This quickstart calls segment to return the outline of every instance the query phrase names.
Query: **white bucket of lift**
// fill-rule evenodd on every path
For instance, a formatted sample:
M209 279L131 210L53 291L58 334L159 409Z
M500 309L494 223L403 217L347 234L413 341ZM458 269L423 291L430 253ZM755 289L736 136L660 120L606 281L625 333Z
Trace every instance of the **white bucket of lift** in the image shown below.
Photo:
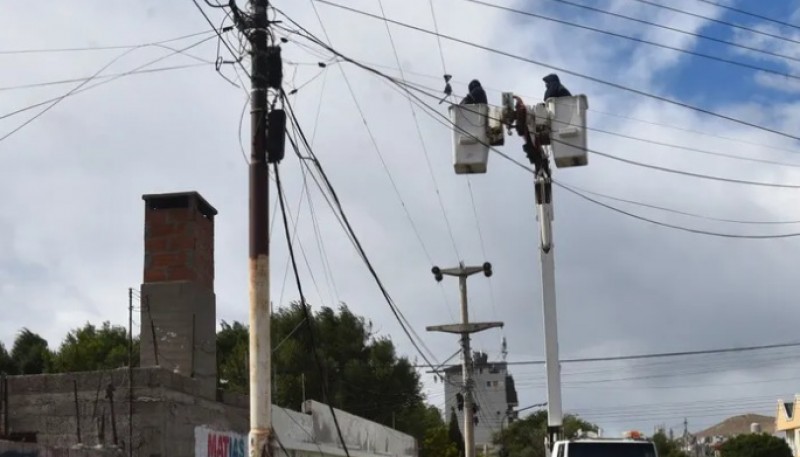
M586 111L588 107L587 97L583 95L576 96L551 98L546 101L551 115L551 146L556 167L562 168L576 166L588 165L586 125Z
M449 109L451 121L454 125L453 130L453 160L456 174L473 174L486 173L489 148L489 140L487 135L488 105L484 104L474 104L472 105L451 105Z

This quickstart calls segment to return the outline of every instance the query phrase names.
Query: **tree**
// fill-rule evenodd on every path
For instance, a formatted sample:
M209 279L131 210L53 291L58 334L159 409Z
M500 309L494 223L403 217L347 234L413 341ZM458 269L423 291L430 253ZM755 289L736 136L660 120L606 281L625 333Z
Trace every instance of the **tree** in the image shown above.
M38 335L32 332L27 328L23 328L15 340L11 353L11 358L15 368L16 374L40 374L49 371L52 355L48 349L48 342Z
M451 443L455 444L459 456L465 455L465 445L464 438L460 429L457 415L455 409L451 407L451 412L448 424L448 435Z
M433 457L459 457L459 450L455 443L452 442L449 436L448 427L443 425L439 425L427 431L421 447L426 451L428 456Z
M766 434L743 434L730 439L723 444L721 448L721 457L792 457L792 452L786 441L780 438Z
M540 410L523 419L512 422L509 426L494 436L494 443L504 447L508 457L546 457L544 444L547 433L547 414L546 410ZM597 431L597 426L582 419L577 416L566 414L563 419L564 433L566 438L574 438L580 429L585 432Z
M15 374L16 370L12 358L1 341L0 343L0 374L6 374L8 375Z
M75 372L110 369L128 366L129 350L128 330L121 326L113 326L108 322L104 322L99 329L88 322L82 327L70 331L63 341L58 351L53 355L52 368L53 372ZM139 349L138 338L135 338L133 348L133 364L137 367L139 358Z
M247 393L249 384L248 373L248 356L249 340L247 327L236 321L232 325L223 320L221 324L221 329L216 335L218 384L223 389L238 393Z
M662 457L688 457L687 453L681 450L679 444L675 441L669 438L663 431L658 431L652 438L657 450L658 455Z

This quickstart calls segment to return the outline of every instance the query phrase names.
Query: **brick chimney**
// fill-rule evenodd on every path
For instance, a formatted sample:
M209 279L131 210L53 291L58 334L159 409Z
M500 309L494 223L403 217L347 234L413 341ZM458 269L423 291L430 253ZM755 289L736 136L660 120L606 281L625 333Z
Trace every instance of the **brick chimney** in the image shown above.
M216 386L216 326L214 282L214 221L217 211L197 192L145 195L144 270L142 287L140 366L160 366L195 379L198 383L198 393L214 398Z

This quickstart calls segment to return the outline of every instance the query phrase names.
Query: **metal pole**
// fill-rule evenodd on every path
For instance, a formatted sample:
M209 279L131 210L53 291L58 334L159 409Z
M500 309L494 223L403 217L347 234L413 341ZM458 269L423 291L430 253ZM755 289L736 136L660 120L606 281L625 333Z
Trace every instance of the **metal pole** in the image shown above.
M461 338L463 356L462 375L465 394L464 403L464 427L465 457L475 457L474 427L474 417L472 391L472 360L470 344L470 337L468 332L463 332ZM469 322L467 291L467 275L460 275L459 280L462 324L466 326ZM464 269L464 263L460 262L460 268Z
M546 360L548 407L548 425L547 444L549 450L555 442L563 438L563 426L558 338L556 300L556 290L554 264L554 246L552 240L552 219L553 219L550 178L541 174L536 179L536 187L538 216L540 227L540 254L542 281L543 315Z
M129 381L128 390L128 420L128 439L129 457L133 457L133 445L132 441L133 431L133 338L132 334L133 316L133 289L129 287L129 306L128 351L129 364L128 365L128 377Z
M249 457L270 456L271 420L271 344L269 294L269 186L266 148L267 122L267 80L268 74L267 51L267 29L269 25L267 15L268 0L251 0L252 15L251 44L251 153L249 171L249 279L250 286L249 333L249 379L250 413Z

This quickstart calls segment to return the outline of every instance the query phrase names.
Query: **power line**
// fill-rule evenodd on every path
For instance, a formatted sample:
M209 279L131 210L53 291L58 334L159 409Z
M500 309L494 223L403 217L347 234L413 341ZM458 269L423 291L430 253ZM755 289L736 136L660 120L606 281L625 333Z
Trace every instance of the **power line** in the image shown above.
M615 201L677 214L679 215L701 219L712 221L748 225L781 225L800 224L800 220L775 221L755 220L747 220L724 218L714 217L701 214L684 211L657 205L650 204L634 200L617 197L597 192L592 191L570 184L563 184L566 186L584 193Z
M391 19L386 20L399 26L430 35L437 35L444 39L520 61L547 68L620 90L661 101L742 125L772 133L781 136L800 141L800 137L786 132L760 125L719 113L683 102L616 83L557 66L551 65L529 58L469 41L443 34L439 34L423 28ZM374 19L383 20L379 16L353 8L326 0L310 0Z
M796 29L800 29L800 26L787 22L776 19L748 11L709 0L695 0L697 1L708 4L727 10L732 11L748 16Z
M284 93L284 100L291 123L300 136L306 149L311 155L311 159L331 196L336 209L346 227L346 231L354 244L359 255L364 262L396 319L414 347L430 367L434 366L419 346L422 345L432 357L432 352L426 347L420 337L415 332L394 302L367 256L346 215L339 199L318 159L311 148L305 135L297 120L293 109ZM300 151L296 149L297 155L301 157ZM298 146L291 141L293 148Z
M645 124L707 137L724 140L736 143L760 147L761 148L793 153L794 154L800 154L800 151L775 145L759 143L740 138L734 138L670 124L662 123L611 112L599 110L590 107L586 111L606 116L629 120ZM405 69L405 73L436 80L440 79L438 76ZM361 62L374 68L382 68L393 71L397 70L396 68L369 61L362 60ZM408 84L435 91L438 89L418 83L408 83ZM502 94L502 90L483 85L484 89ZM451 79L451 82L466 86L467 82ZM795 164L790 164L782 162L773 162L777 165L796 166ZM519 94L524 98L536 98L529 95ZM609 132L605 132L613 135L622 136L621 134ZM676 146L669 143L664 143L665 145ZM771 161L764 161L764 163L774 163ZM302 43L294 42L302 47ZM594 129L596 132L602 130ZM729 157L738 157L732 155Z
M762 66L729 59L715 55L685 49L631 36L559 19L530 12L495 4L490 3L480 0L462 0L464 1L525 16L532 17L573 27L644 44L720 62L790 78L800 80L800 76L777 70L770 69ZM793 60L800 60L792 57L787 57ZM750 48L753 51L758 49Z
M559 362L563 364L580 363L590 363L616 361L638 360L668 358L693 356L715 354L738 353L780 348L800 347L800 342L790 342L765 345L734 347L702 350L650 353L616 356L563 359ZM513 361L505 362L508 366L531 365L544 365L546 361L540 360L529 360L525 361ZM429 368L429 365L417 365L417 367Z
M663 227L695 234L735 239L743 239L760 240L777 239L792 238L800 236L800 232L795 232L770 235L752 235L724 233L706 230L696 229L678 225L658 221L632 213L594 199L570 187L552 180L554 184L579 197L592 203L610 210L641 221L651 223Z
M661 4L648 0L632 0L637 2L650 5L655 7L660 8L701 19L733 28L743 30L757 34L797 44L800 44L800 41L794 39L749 27L722 20L717 19L691 12L682 10L678 8Z
M343 68L339 66L340 72L343 78L361 119L374 150L379 159L405 214L408 221L430 264L434 264L431 254L423 240L421 233L413 219L409 210L389 169L382 152L372 131L347 75ZM319 23L328 43L327 47L332 47L332 42L328 34L321 17L314 4L314 0L310 0L311 4ZM273 6L276 11L282 12ZM376 18L380 19L377 15Z
M78 90L71 91L68 95L66 94L29 105L19 109L0 115L0 120L5 119L36 108L62 99L71 96L79 94L108 83L120 78L131 74L179 53L178 51L175 51L136 67L131 70L114 76L102 81L89 85ZM199 41L180 50L183 51L193 48L213 39L213 36Z
M196 7L208 23L212 28L216 34L218 38L224 45L241 68L244 73L251 79L251 75L242 63L241 59L239 54L234 51L230 45L224 38L221 31L218 29L198 2L197 0L192 0Z
M690 233L727 238L750 239L779 239L800 236L800 233L789 233L773 235L743 235L724 233L690 228L682 226L660 222L626 211L596 200L580 192L559 183L554 180L554 184L588 201L611 210L638 220L655 224L668 228L672 228ZM401 83L386 75L378 71L365 66L338 54L346 60L362 68L380 76L404 88L409 95L416 98L409 90L409 88L419 90L411 86L406 87ZM491 150L532 174L533 170L499 150L489 145L485 145ZM426 113L445 126L448 122L451 128L456 126L446 117L437 112L429 106L421 102L424 105L435 114ZM435 115L443 116L445 122L438 120ZM465 131L461 131L465 134L470 135ZM333 49L332 52L337 53Z
M604 9L578 3L567 0L548 0L554 2L564 4L594 12L635 22L653 27L671 31L682 34L742 49L799 62L800 58L767 50L766 49L756 48L738 43L693 32L647 20L610 11ZM701 2L706 0L697 0Z
M92 46L84 47L62 48L23 49L17 50L0 50L0 55L32 54L37 53L52 53L75 52L89 51L112 50L119 50L134 49L151 46L160 46L164 44L211 33L213 30L207 30L160 41L131 45Z
M36 83L32 83L0 87L0 92L35 88L66 84L91 80L100 80L125 76L154 73L205 66L213 64L213 62L201 63L178 65L122 73L84 77L59 80Z
M631 140L676 149L694 152L736 160L760 163L797 168L800 168L800 164L741 156L725 153L680 145L627 135L622 133L609 131L597 128L587 127L587 130L593 131Z
M592 154L631 165L647 168L668 173L677 174L702 179L718 181L746 185L766 187L792 189L800 189L800 185L762 182L758 181L743 180L703 174L685 171L644 163L629 159L626 159L612 154L591 149L586 150ZM552 141L559 142L557 139Z
M458 249L452 227L449 220L430 159L430 155L415 112L412 101L409 99L409 105L416 130L425 158L428 170L434 185L434 190L436 194L439 205L443 215L445 224L457 259L462 259ZM382 0L378 0L381 13L384 19L384 23L398 68L402 80L405 84L405 75L393 37L387 21L385 22L386 16Z
M301 305L305 318L311 349L321 380L323 395L331 413L338 436L346 456L351 457L345 441L334 409L328 395L327 376L323 365L319 357L317 345L313 328L313 318L309 312L307 303L304 296L290 235L290 231L284 198L283 189L280 179L279 168L277 164L273 166L276 184L279 195L279 204L281 212L287 244L298 291L301 299Z

